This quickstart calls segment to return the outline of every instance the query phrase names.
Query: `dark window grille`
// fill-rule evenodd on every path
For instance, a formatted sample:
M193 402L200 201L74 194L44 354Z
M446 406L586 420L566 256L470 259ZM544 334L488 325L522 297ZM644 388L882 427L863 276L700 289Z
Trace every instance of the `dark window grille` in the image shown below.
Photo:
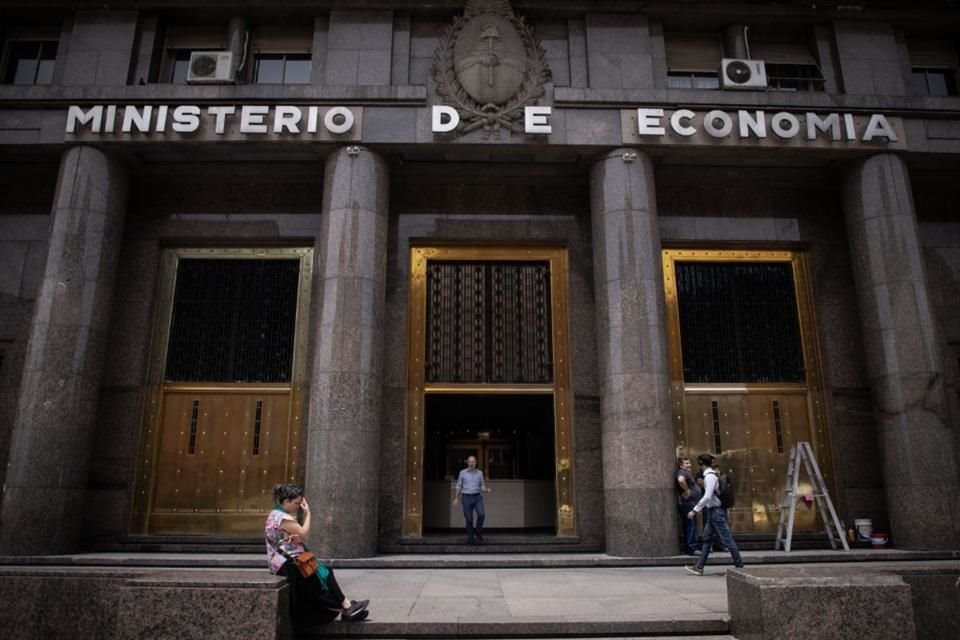
M426 377L428 382L477 383L546 383L552 381L550 268L548 262L473 262L436 261L428 263L426 349Z
M689 383L801 383L805 380L802 347L791 264L754 262L731 263L678 262L675 269L678 294L684 378Z
M245 260L183 259L178 266L165 379L169 382L217 382L278 383L289 382L291 375L299 275L299 260Z
M4 80L4 84L25 85L48 85L52 83L58 45L57 41L14 41L9 44Z
M784 91L825 91L825 81L819 68L812 64L796 64L766 63L765 68L767 76L768 86L771 90Z

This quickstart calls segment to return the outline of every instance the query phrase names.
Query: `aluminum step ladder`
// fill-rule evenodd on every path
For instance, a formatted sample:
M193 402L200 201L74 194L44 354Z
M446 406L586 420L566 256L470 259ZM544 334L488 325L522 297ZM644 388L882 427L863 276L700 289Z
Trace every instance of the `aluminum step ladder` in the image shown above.
M841 525L809 442L797 442L791 449L786 476L783 499L781 505L776 540L774 550L779 550L782 543L785 552L790 552L798 497L798 487L800 467L802 463L810 480L820 517L824 524L824 530L830 542L832 549L837 549L837 538L842 545L844 550L849 551L846 535Z

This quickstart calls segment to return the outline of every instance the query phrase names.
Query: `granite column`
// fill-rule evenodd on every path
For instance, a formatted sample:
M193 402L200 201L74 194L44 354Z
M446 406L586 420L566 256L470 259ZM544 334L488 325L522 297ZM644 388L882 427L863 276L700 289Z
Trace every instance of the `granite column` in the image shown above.
M61 554L78 550L100 383L107 344L107 334L128 194L128 174L123 164L92 147L72 147L63 154L51 216L52 222L45 272L33 316L13 432L0 519L0 552L8 555Z
M326 165L321 228L316 247L318 288L315 308L320 312L313 341L312 374L306 458L306 492L313 511L313 526L317 531L314 546L322 557L348 558L374 556L377 549L382 370L389 182L387 165L383 158L365 148L352 146L333 152Z
M908 170L904 160L893 154L880 154L859 162L847 172L844 194L844 206L871 390L882 458L876 462L876 472L883 474L893 541L898 547L914 549L955 549L960 547L960 494L953 431L947 419L947 400L944 390L942 343L929 298L922 246L920 242Z
M619 556L663 556L677 553L676 509L671 480L674 467L675 449L670 417L668 356L664 311L661 253L656 207L653 165L647 154L633 149L618 149L602 157L593 167L590 180L597 320L598 362L601 387L603 481L607 554Z

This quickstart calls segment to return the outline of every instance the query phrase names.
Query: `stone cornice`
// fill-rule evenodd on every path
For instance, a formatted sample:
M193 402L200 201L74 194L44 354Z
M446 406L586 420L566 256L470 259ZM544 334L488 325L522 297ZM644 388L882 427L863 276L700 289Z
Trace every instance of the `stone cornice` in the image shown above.
M397 86L244 85L236 86L199 86L156 84L140 86L34 86L30 87L0 86L0 107L24 106L34 108L59 107L66 103L81 104L88 102L136 104L165 103L171 102L212 104L221 103L292 103L409 106L425 106L427 99L427 87L410 85Z

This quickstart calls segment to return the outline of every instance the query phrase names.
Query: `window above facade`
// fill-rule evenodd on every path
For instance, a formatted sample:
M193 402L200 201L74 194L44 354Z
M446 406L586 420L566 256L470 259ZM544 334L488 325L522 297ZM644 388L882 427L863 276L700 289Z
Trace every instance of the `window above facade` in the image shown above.
M191 49L169 49L166 53L166 76L163 81L172 84L186 84L191 53Z
M256 54L254 63L253 84L309 84L311 73L311 55L301 53L276 53L274 54Z
M720 33L687 33L669 32L664 35L667 63L668 87L672 89L720 89L719 73L721 61L724 56L722 39Z
M808 44L802 41L802 36L767 36L763 39L751 39L750 46L752 58L764 61L769 89L777 91L824 91L825 81L817 60Z
M251 57L249 61L250 73L247 80L255 84L309 84L311 80L312 60L312 29L272 26L260 26L252 30L250 47Z
M226 24L222 27L209 25L171 25L167 27L164 40L164 53L159 75L159 82L173 84L186 84L190 58L192 51L217 51L226 49Z
M58 45L57 40L10 40L7 44L4 59L3 84L28 85L48 85L52 83Z
M956 43L950 40L917 37L908 39L908 46L911 68L911 94L919 96L957 96L957 74L960 67Z
M935 68L911 67L911 86L914 94L921 96L937 96L941 97L957 95L956 70L947 68Z

